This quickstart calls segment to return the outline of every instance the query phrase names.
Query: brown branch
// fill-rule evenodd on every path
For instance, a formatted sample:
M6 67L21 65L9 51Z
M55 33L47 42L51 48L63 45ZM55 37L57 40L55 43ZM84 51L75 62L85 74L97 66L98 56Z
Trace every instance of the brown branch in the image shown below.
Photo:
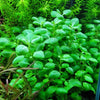
M8 71L12 71L20 69L25 70L35 70L40 68L32 68L26 67L28 68L11 68L1 71L0 73L3 73Z

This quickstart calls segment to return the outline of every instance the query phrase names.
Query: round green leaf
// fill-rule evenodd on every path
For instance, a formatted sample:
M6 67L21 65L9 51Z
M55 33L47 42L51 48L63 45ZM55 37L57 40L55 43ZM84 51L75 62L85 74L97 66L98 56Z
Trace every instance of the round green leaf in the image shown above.
M27 58L25 58L21 61L20 61L18 65L21 67L26 67L30 64L29 63Z
M9 42L10 41L6 38L2 38L1 36L0 41L0 46L4 46L8 44Z
M73 61L74 63L74 59L68 54L64 54L62 58L60 59L66 62L72 63Z
M12 63L15 64L16 64L23 60L24 58L23 54L22 56L18 56L14 59Z
M62 68L68 68L69 66L69 64L65 63L63 63L62 66Z
M68 83L67 87L65 87L66 91L68 92L71 88L76 87L81 87L82 86L81 82L77 79L70 79Z
M71 20L72 26L77 26L79 23L79 19L78 18L74 18Z
M81 77L87 72L83 70L78 70L75 74L75 76L80 77Z
M49 86L46 91L46 94L51 95L56 91L56 87L54 86Z
M59 41L55 38L50 38L44 41L46 42L43 43L50 44L54 44L58 42Z
M37 83L36 84L34 87L37 91L38 90L43 86L43 83L41 82Z
M76 33L76 37L79 38L87 38L87 36L81 32L77 32L79 33Z
M85 74L87 75L84 75L84 79L88 82L93 83L93 79L89 74Z
M51 68L49 69L54 68L55 68L55 64L53 63L49 63L51 62L45 64L46 69L47 68Z
M39 61L36 61L34 64L34 68L37 68L42 69L43 67L43 63Z
M86 71L91 74L93 74L93 68L89 66L86 66Z
M49 28L53 27L53 24L50 22L46 21L44 24L44 26Z
M67 69L66 67L66 71L71 74L74 74L74 70L70 67L68 67Z
M34 34L38 35L39 33L39 35L44 34L47 32L47 29L43 28L37 28L34 32Z
M60 16L60 14L56 11L51 11L51 16L54 17Z
M96 63L98 63L98 61L94 58L89 58L89 61Z
M34 51L33 57L38 59L42 59L46 56L44 56L44 52L42 51L36 51L35 53Z
M67 93L66 89L61 87L58 87L56 90L56 92L58 95L65 94Z
M88 91L91 90L95 93L95 90L92 86L92 85L86 82L83 82L83 85L84 89Z
M49 73L49 78L52 79L56 79L60 77L60 73L56 70L54 70Z
M16 53L20 55L26 55L29 51L27 46L23 45L18 45L16 48Z
M45 51L45 58L49 58L52 57L52 52L50 51Z
M67 15L67 16L71 14L72 12L72 11L68 9L69 10L64 10L63 13L63 15Z
M3 50L0 55L2 55L4 57L10 57L10 55L14 52L10 50Z

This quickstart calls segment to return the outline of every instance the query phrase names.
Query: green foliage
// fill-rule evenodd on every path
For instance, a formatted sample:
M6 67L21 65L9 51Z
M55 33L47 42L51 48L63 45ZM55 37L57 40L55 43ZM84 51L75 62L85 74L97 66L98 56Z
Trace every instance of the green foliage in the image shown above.
M54 96L57 100L65 100L71 98L74 100L75 95L79 96L75 99L82 100L82 98L78 95L80 95L81 91L93 91L95 95L95 91L96 89L95 87L95 83L93 82L97 82L97 76L94 74L98 73L98 69L97 65L100 61L100 45L99 24L88 24L87 25L86 33L82 33L81 30L82 25L79 23L79 19L75 18L69 19L71 15L70 10L64 10L62 14L58 9L57 11L53 11L52 10L51 15L54 19L50 21L47 21L46 18L40 17L32 17L33 21L33 25L29 25L29 28L22 31L22 33L17 36L16 36L15 40L16 41L1 37L0 40L1 45L3 43L0 48L1 51L10 49L13 52L15 49L16 56L12 62L15 72L9 84L13 87L16 88L23 90L26 89L19 98L28 99L33 98L37 100L42 100L53 99ZM95 20L95 23L99 23L100 22ZM4 57L4 55L0 56L0 57ZM68 94L70 91L71 95ZM63 17L66 16L67 18ZM15 70L18 69L20 70ZM21 74L22 76L19 75Z
M49 15L52 10L59 9L62 11L66 6L66 5L69 0L36 0L38 1L32 0L15 0L17 1L13 0L0 0L0 8L1 16L4 17L4 24L6 28L6 26L8 27L7 30L9 30L11 29L7 26L27 26L27 23L29 23L33 20L30 18L34 15L35 16L42 16L50 18Z

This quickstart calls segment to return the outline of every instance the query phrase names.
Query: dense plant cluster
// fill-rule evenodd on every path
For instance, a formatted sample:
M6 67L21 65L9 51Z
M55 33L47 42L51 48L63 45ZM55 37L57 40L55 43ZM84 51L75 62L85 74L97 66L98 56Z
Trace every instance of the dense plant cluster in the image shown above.
M14 94L15 93L10 91L8 98L12 98L11 97L19 98L19 100L31 100L31 98L35 99L36 100L69 100L82 100L81 93L83 91L92 91L95 95L97 85L98 75L98 63L100 63L100 33L99 35L100 27L100 20L94 20L94 24L87 24L86 27L86 33L82 33L82 24L79 23L79 19L75 17L71 19L72 11L70 10L64 10L62 14L59 10L56 11L52 11L51 14L53 20L49 21L46 18L42 17L32 17L33 23L28 25L28 28L22 31L23 32L12 39L10 39L5 37L1 37L0 40L0 59L4 62L8 60L9 63L5 64L7 66L3 68L6 70L1 72L1 76L2 76L4 72L8 72L11 71L12 73L8 74L10 78L12 76L12 79L10 79L9 88L13 91L15 91L10 88L13 87L17 89L18 89L15 96ZM13 77L12 74L13 72L14 72ZM15 29L13 30L17 30L19 29ZM21 90L20 92L18 91Z
M42 16L48 18L46 19L51 19L50 15L49 17L51 11L53 10L60 9L58 10L63 11L65 9L69 9L69 7L72 11L72 15L75 16L79 16L81 18L81 22L90 22L95 18L99 18L100 10L99 12L100 7L99 0L15 0L17 1L13 0L0 0L0 10L1 14L0 16L4 18L4 20L5 26L4 26L7 31L8 31L9 27L6 26L26 26L27 24L28 23L32 21L31 18L33 16Z

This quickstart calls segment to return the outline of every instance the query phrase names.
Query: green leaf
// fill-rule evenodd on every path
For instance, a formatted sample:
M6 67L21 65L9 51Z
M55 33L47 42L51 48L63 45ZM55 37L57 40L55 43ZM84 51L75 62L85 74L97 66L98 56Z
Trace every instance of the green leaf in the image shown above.
M15 71L19 73L21 73L19 74L23 73L23 70L19 69Z
M45 83L49 82L49 79L47 78L45 79L43 79L43 83L45 84Z
M84 56L86 55L81 55L80 58L81 61L86 61L88 59Z
M71 74L74 74L74 70L70 67L68 67L67 69L66 67L66 71Z
M87 72L83 70L82 70L78 70L75 74L76 77L81 77Z
M13 27L11 29L13 34L14 33L20 33L21 31L22 30L18 27Z
M66 19L65 23L66 25L70 25L71 24L71 20L70 19Z
M16 48L16 53L20 55L26 55L29 51L28 47L24 45L18 45Z
M93 79L89 74L85 74L87 75L84 75L84 79L88 82L93 83Z
M60 59L66 62L72 63L73 61L74 63L74 59L68 54L64 54L62 58Z
M30 37L33 36L34 32L33 31L29 29L25 29L22 33L26 38L27 36L27 40L28 39L32 38Z
M86 35L89 36L93 36L97 33L93 32L87 32Z
M30 78L35 74L31 71L33 70L27 70L25 74L25 77L29 79Z
M49 44L54 44L58 42L59 41L55 38L50 38L46 40L45 39L44 43Z
M46 21L46 19L42 17L37 17L39 18L33 17L32 19L36 21L33 21L33 24L36 25L43 25Z
M68 94L67 93L66 89L62 87L58 87L56 90L56 94L60 95L64 94Z
M46 91L46 94L51 95L56 91L57 87L53 86L49 86Z
M22 56L18 56L14 59L12 63L15 64L16 64L23 60L24 58L23 54Z
M89 50L91 54L95 54L98 53L98 48L90 48L90 50Z
M100 55L97 59L100 64Z
M89 61L96 63L98 63L98 61L94 58L89 58Z
M71 97L73 100L82 100L82 97L78 94L80 93L74 92L72 92Z
M31 43L41 42L43 40L42 36L34 35L32 39Z
M73 43L72 42L71 47L73 50L78 49L79 45L78 43Z
M57 17L61 15L56 11L51 11L51 16L53 17Z
M42 51L36 51L35 53L34 51L33 57L38 59L42 59L46 56L44 56L44 52Z
M54 24L56 24L56 25L61 23L63 21L58 18L55 18L54 20Z
M33 31L29 29L26 29L22 32L24 35L25 36L32 35L34 32ZM29 36L29 37L30 37L31 36Z
M65 31L61 29L57 29L56 32L58 35L65 35L67 33Z
M93 24L87 24L86 27L92 31L95 31L95 25Z
M100 24L100 20L93 20L94 23L99 24Z
M33 24L35 25L39 25L41 24L37 21L33 21Z
M88 91L91 90L95 93L95 90L92 86L92 85L86 82L83 82L83 85L84 89Z
M64 85L67 86L68 84L67 80L66 82L65 80Z
M35 28L34 34L39 35L40 35L44 34L48 32L47 29L43 28L37 28L36 30Z
M69 66L69 64L65 63L63 63L62 66L62 68L68 68Z
M26 39L24 35L25 34L18 34L20 35L16 36L16 39L20 41L22 41L22 42L27 44L28 41Z
M54 70L49 73L49 78L52 79L56 79L60 77L60 73L56 70Z
M85 38L86 40L87 36L81 32L77 32L79 33L76 33L77 38Z
M82 86L81 82L77 79L70 79L68 83L67 87L65 87L66 91L68 92L71 88L76 87L82 87Z
M49 58L52 57L52 52L50 51L45 51L45 58Z
M37 21L39 19L36 17L32 17L32 20Z
M69 81L69 85L76 87L81 87L82 86L81 82L77 79L70 79Z
M67 46L61 46L61 50L65 52L71 52L71 48Z
M59 79L55 79L53 82L56 84L58 85L56 86L60 86L63 85L63 80Z
M32 30L28 29L27 29L23 31L22 34L19 35L15 38L23 42L24 43L28 44L29 43L30 43L34 35L34 32Z
M45 45L44 43L41 43L37 45L36 50L37 51L43 50Z
M10 57L10 55L14 52L10 50L3 50L0 54L1 55L4 57Z
M42 69L43 67L43 63L39 61L36 61L34 64L34 68L37 68Z
M0 41L0 46L4 46L8 44L9 42L10 41L6 38L2 38L1 36Z
M44 24L44 27L47 27L52 28L53 26L54 25L50 22L46 21Z
M86 72L90 73L91 74L95 73L94 72L92 67L88 66L86 66Z
M69 10L65 10L62 12L64 13L62 14L67 16L71 14L72 12L72 11L68 9Z
M37 82L37 78L34 76L30 77L32 78L28 78L28 82L29 81L31 86L33 87L36 83Z
M29 63L27 58L25 58L21 61L20 61L18 65L21 67L26 67L30 64Z
M60 47L61 46L55 46L54 50L55 54L59 55L57 56L62 55L62 51Z
M79 65L75 65L74 67L73 65L73 70L76 71L80 69L80 66Z
M99 45L96 45L99 43L99 39L92 39L88 42L89 46L95 47Z
M13 86L14 82L15 84L16 79L12 79L9 84L11 86Z
M71 57L75 59L75 60L79 60L79 54L71 54Z
M71 27L70 27L67 25L63 25L62 28L64 31L71 31L72 30Z
M45 67L50 68L50 69L55 68L55 64L53 63L49 63L51 62L47 63L46 62Z
M79 23L79 19L78 18L74 18L71 20L72 26L77 26Z
M34 28L33 24L28 24L28 29L32 30L33 32L35 28Z
M37 90L39 90L43 85L43 83L41 82L39 82L35 84L34 88Z

